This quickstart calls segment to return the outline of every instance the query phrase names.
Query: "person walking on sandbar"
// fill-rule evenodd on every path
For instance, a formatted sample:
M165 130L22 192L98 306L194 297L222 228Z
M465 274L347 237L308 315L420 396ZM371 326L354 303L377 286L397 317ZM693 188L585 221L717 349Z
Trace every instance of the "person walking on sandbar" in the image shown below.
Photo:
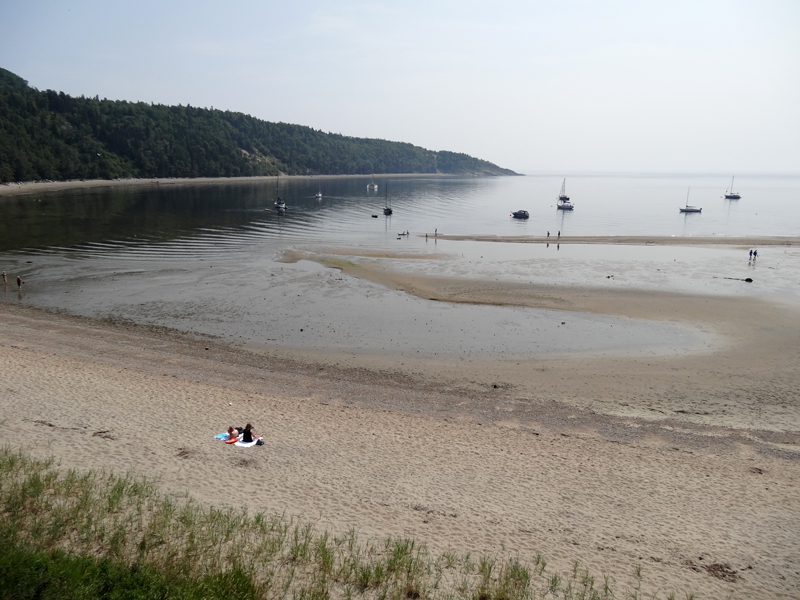
M24 282L19 275L17 278L17 281L18 289L21 290L22 285Z

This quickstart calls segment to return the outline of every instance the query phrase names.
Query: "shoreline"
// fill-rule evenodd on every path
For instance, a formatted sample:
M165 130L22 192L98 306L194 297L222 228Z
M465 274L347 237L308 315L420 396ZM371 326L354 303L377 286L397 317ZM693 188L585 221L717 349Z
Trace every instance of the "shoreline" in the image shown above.
M490 242L500 243L575 244L626 245L680 245L684 246L701 245L724 245L737 247L757 245L768 246L795 246L800 245L800 236L759 236L749 237L735 236L731 237L717 236L610 236L562 236L561 238L541 236L507 236L485 235L457 235L437 234L436 240ZM416 237L426 237L422 234Z
M158 178L103 180L36 181L30 182L13 182L0 184L0 198L5 197L79 189L155 187L153 186L177 186L182 187L239 184L262 184L268 182L274 182L277 177L285 179L320 179L371 178L375 179L427 177L442 178L465 177L480 177L483 175L429 173L402 173L400 174L386 174L302 175L261 176L239 177Z
M568 575L575 559L598 576L604 572L624 584L637 564L643 565L646 591L694 592L707 597L764 598L791 596L800 579L789 566L798 561L800 452L783 450L791 441L774 433L695 423L681 410L663 422L576 407L546 390L526 397L507 386L465 389L450 377L423 376L386 369L353 368L276 351L260 353L167 330L61 315L26 307L3 305L4 334L0 338L0 363L6 383L0 390L0 441L40 457L55 456L63 468L134 472L159 481L167 492L190 495L207 504L305 516L335 533L353 528L368 537L410 537L436 550L472 551L477 556L507 551L528 559L540 551L554 569ZM248 450L230 448L213 439L214 433L250 420L265 436L265 446ZM741 574L732 581L719 579L697 565L719 563ZM575 368L571 377L602 388L591 373ZM37 443L21 442L19 431L28 431ZM461 367L461 383L469 384L469 367ZM232 478L239 482L235 487L215 484ZM647 381L647 372L630 375Z

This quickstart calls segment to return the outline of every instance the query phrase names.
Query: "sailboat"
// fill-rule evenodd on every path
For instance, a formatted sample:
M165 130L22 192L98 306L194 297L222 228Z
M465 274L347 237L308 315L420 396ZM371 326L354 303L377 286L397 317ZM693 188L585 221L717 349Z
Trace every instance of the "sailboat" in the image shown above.
M740 199L741 197L739 194L733 191L733 185L735 176L732 176L732 178L729 190L725 192L724 198L727 199Z
M279 214L285 214L286 210L286 204L284 199L278 195L279 189L279 175L276 179L276 199L274 203L275 208Z
M685 207L679 207L679 211L683 213L700 213L703 209L700 207L692 206L688 205L688 201L690 189L690 187L687 191L687 196L686 203Z
M574 206L571 204L569 196L566 195L565 190L565 178L562 183L560 194L558 198L557 205L557 209L562 210L573 210Z
M386 184L385 187L385 206L383 210L384 215L389 216L393 214L393 211L391 207L390 202L388 199L388 184Z

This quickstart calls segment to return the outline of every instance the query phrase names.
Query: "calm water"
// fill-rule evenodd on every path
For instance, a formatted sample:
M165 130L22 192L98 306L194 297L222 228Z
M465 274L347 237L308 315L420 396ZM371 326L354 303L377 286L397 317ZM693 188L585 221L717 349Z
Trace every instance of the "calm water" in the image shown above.
M275 261L287 248L323 253L337 247L444 255L430 260L359 258L404 271L512 281L661 289L697 293L766 293L800 301L800 255L796 248L765 248L757 264L746 261L746 251L724 247L638 247L525 244L493 244L425 239L423 233L519 235L614 235L755 236L800 234L800 177L741 177L735 188L743 197L735 202L720 198L729 182L720 177L576 176L566 180L576 210L565 214L554 207L562 179L551 175L513 178L378 178L379 192L367 193L368 178L281 180L280 191L290 209L282 216L273 211L274 183L179 187L164 183L153 189L71 191L0 200L0 267L11 275L9 285L0 290L0 301L21 303L95 317L112 317L213 335L238 343L305 349L389 354L414 357L456 355L462 358L535 356L562 352L669 353L708 347L709 339L676 323L654 324L594 315L429 302L307 262L288 264ZM680 214L688 186L692 186L690 203L703 207L702 214ZM524 222L511 219L510 210L527 209L532 217ZM13 279L19 274L27 283L19 294ZM387 200L395 211L390 218L381 213ZM758 283L744 288L739 281L749 276ZM561 327L562 321L581 325L573 330Z
M459 234L542 235L547 231L569 235L763 236L800 234L800 177L739 177L735 184L741 200L722 199L730 180L708 176L574 176L567 179L567 190L576 208L570 213L554 208L562 179L548 175L512 178L418 179L378 179L379 192L366 192L367 179L335 179L281 180L279 193L287 199L289 210L283 217L270 210L276 189L270 183L182 188L163 184L156 190L106 190L74 191L0 201L0 253L8 251L105 254L118 250L155 256L171 253L215 252L221 248L271 240L281 243L385 244L395 241L399 231ZM691 185L690 203L704 208L701 214L679 213ZM527 209L532 217L526 222L509 218L510 210ZM395 214L385 218L381 210L388 197ZM323 200L313 198L318 188L323 194Z

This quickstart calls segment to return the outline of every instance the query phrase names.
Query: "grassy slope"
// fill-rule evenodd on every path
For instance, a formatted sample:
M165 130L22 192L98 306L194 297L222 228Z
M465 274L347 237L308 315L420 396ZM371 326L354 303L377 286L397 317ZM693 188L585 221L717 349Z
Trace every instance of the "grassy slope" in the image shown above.
M548 598L609 600L617 597L608 578L600 582L576 563L570 577L548 572L542 555L527 563L514 556L473 556L469 553L448 552L432 557L424 546L409 539L359 540L353 529L338 536L290 518L201 506L190 500L179 500L160 494L154 484L138 478L91 472L60 471L51 464L5 448L0 453L0 588L7 598L213 598L225 596L242 598L282 598L324 600L329 598L479 600L528 600ZM626 597L641 598L638 588L626 591Z

